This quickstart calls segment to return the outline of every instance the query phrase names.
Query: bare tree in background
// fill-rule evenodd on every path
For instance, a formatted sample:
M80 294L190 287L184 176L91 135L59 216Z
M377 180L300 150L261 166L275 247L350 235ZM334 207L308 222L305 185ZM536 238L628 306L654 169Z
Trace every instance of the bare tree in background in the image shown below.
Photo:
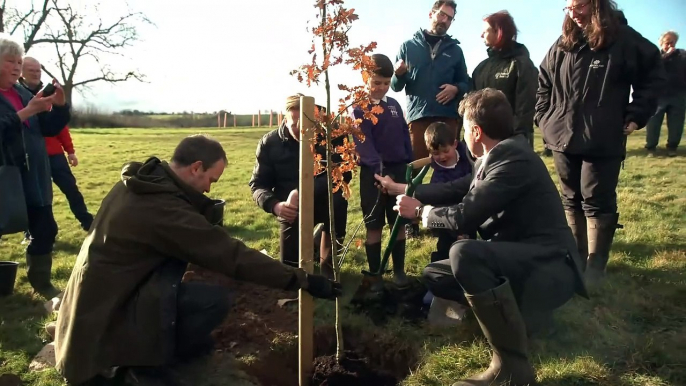
M123 15L104 19L98 4L81 9L76 9L66 0L41 0L37 3L32 0L30 7L22 10L5 6L7 0L3 0L0 16L5 32L23 39L26 53L36 46L53 46L55 55L51 58L38 58L46 74L56 79L63 85L67 101L71 104L73 91L78 88L84 88L99 82L116 83L131 80L144 81L144 75L133 69L118 72L107 63L114 56L122 56L121 50L132 45L139 40L138 29L143 24L153 24L140 12L127 11Z

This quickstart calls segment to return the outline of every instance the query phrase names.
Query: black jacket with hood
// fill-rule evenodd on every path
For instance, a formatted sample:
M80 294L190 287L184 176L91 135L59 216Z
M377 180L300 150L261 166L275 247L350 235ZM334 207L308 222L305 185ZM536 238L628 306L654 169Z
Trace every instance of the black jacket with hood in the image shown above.
M568 52L560 48L561 36L552 46L540 66L535 121L541 129L548 148L571 154L622 157L626 154L626 138L623 131L627 123L632 122L643 128L656 110L658 96L665 81L665 74L658 48L626 24L626 19L619 13L620 24L616 40L596 51L592 50L586 41L582 40Z
M494 88L500 90L506 95L515 115L515 132L527 134L533 132L533 122L538 84L537 80L538 74L536 67L531 60L528 49L522 44L515 42L500 50L488 49L488 58L481 62L473 72L473 90L488 88Z

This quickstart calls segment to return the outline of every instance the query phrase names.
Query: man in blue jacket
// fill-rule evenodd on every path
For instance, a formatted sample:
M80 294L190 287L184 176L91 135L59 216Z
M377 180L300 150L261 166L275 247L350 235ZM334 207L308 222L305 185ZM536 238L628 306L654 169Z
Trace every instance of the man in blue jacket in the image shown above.
M461 121L457 111L458 104L462 97L468 90L470 82L462 49L458 46L459 42L446 34L456 13L456 4L453 0L435 2L430 13L431 25L429 29L419 30L412 39L405 41L401 46L396 58L395 71L391 81L391 89L397 93L404 89L407 96L407 115L413 151L413 160L428 157L429 153L424 141L424 133L430 124L437 121L446 122L453 130L458 141ZM418 225L408 228L408 236L418 235Z

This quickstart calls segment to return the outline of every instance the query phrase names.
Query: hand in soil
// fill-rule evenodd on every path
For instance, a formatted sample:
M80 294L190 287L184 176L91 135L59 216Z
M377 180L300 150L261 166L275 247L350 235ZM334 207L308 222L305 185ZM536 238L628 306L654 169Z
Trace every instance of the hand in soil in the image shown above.
M305 290L314 297L323 299L332 300L342 295L342 286L340 283L330 280L323 276L319 275L315 275L307 274L307 280L308 284Z

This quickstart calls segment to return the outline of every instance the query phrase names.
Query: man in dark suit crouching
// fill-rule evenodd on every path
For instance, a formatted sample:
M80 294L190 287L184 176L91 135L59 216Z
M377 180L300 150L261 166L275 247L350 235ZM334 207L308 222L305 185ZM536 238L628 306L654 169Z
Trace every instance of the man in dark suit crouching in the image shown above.
M549 318L553 310L563 305L577 293L587 298L579 268L581 263L572 233L567 224L559 194L543 162L521 135L513 135L513 110L502 92L489 88L469 93L460 104L459 111L464 120L464 137L469 150L477 159L472 176L444 184L418 186L414 197L398 196L396 210L407 219L421 218L424 227L466 234L477 232L483 240L467 239L456 241L450 249L449 259L429 264L424 271L425 282L436 297L462 302L468 302L493 350L492 361L487 371L453 385L535 385L535 374L527 355L527 329L541 316Z

